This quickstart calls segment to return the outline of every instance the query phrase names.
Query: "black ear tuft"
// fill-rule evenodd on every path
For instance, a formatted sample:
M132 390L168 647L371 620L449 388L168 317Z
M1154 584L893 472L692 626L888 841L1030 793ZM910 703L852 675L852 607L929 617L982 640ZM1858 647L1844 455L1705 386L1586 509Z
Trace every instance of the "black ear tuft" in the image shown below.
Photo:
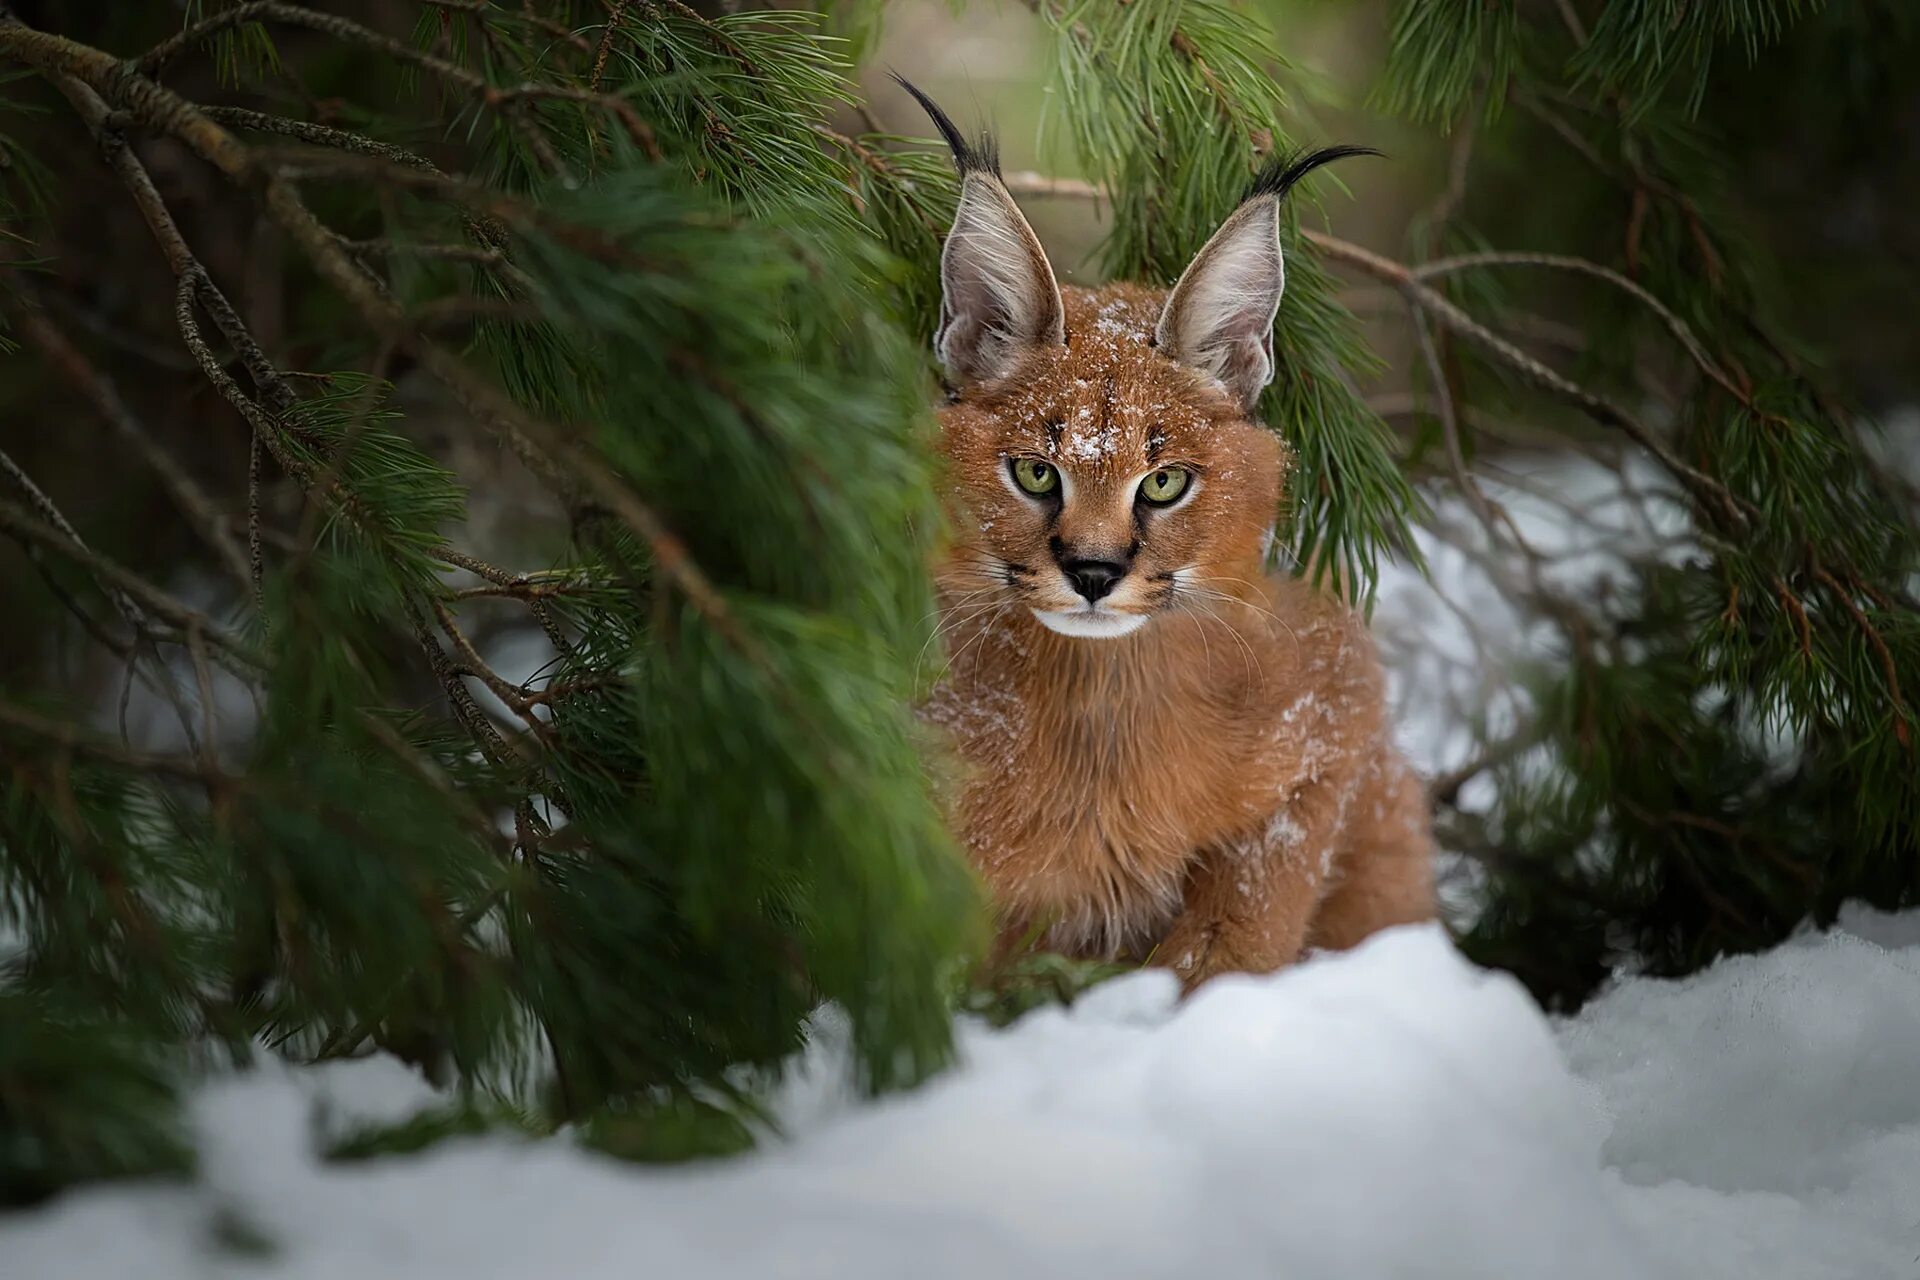
M991 133L983 130L976 142L969 143L946 113L925 93L899 74L890 72L891 78L916 99L926 112L950 148L956 168L962 176L976 172L985 172L999 177L999 159L997 143Z
M1353 156L1366 155L1381 156L1382 152L1369 147L1344 145L1325 148L1305 153L1295 152L1278 153L1270 159L1250 185L1242 198L1243 202L1265 194L1284 199L1291 187L1315 169L1337 160Z

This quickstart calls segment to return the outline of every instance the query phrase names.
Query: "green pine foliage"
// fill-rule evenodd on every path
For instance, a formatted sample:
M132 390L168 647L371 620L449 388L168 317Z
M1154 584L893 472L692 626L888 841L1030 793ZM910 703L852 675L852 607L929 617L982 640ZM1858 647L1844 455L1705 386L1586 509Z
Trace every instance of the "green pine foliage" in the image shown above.
M1505 99L1519 51L1521 27L1517 4L1510 0L1490 4L1480 0L1432 0L1428 3L1407 3L1397 8L1392 26L1387 68L1376 96L1383 109L1420 121L1449 125L1460 118L1478 94L1484 93L1488 114L1496 113Z
M1672 418L1669 476L1684 492L1698 551L1678 561L1647 558L1625 603L1546 600L1546 614L1565 630L1566 666L1542 678L1536 751L1500 772L1496 807L1468 842L1484 862L1486 907L1465 939L1470 953L1517 970L1544 999L1577 1002L1621 962L1679 974L1726 952L1770 945L1809 917L1825 922L1851 896L1889 907L1920 902L1920 702L1920 605L1912 592L1920 557L1920 513L1865 450L1860 412L1827 387L1776 304L1793 265L1760 251L1737 190L1744 175L1719 138L1706 88L1720 59L1754 60L1780 41L1778 76L1831 48L1822 24L1860 21L1814 4L1742 2L1710 6L1658 3L1546 7L1402 5L1381 98L1415 118L1451 121L1477 96L1489 105L1472 154L1517 201L1475 203L1470 183L1462 214L1440 230L1443 246L1473 254L1500 242L1585 260L1578 288L1585 349L1574 373L1621 404ZM1455 301L1483 314L1556 305L1540 279L1554 264L1485 262L1491 282L1467 268L1439 279ZM1448 351L1468 404L1537 404L1510 367L1463 343ZM1636 376L1678 344L1679 393L1652 403Z
M68 1007L15 988L0 994L0 1208L36 1203L72 1183L105 1178L184 1175L193 1168L192 1152L175 1115L177 1083L174 1071L156 1054L153 1040L110 1009L87 1000Z
M842 46L803 14L709 20L681 6L636 6L569 59L554 53L554 15L511 7L430 13L404 78L418 97L391 117L360 116L379 147L416 146L452 67L492 85L554 87L511 110L462 101L438 124L460 143L456 182L408 155L368 148L270 153L352 181L314 191L349 268L406 316L473 314L455 391L547 480L566 515L561 562L504 587L549 636L554 661L527 687L506 686L466 638L453 569L470 482L427 458L386 375L394 350L334 315L313 338L333 370L246 380L211 353L210 373L302 504L266 555L258 607L235 600L243 629L155 619L155 642L252 684L258 715L240 753L214 756L209 732L179 756L135 751L10 676L0 731L7 806L0 836L1 919L22 941L5 980L12 1060L0 1067L0 1164L10 1196L38 1195L79 1178L185 1167L173 1098L194 1064L268 1048L301 1061L384 1050L459 1090L443 1116L339 1143L342 1158L396 1151L516 1115L639 1159L737 1149L759 1085L804 1042L804 1024L823 1000L847 1013L859 1082L876 1089L912 1083L946 1061L952 991L977 937L978 896L939 819L910 712L933 619L924 563L939 523L929 469L927 359L905 316L930 309L926 283L950 177L826 128L829 109L850 94ZM269 19L210 35L237 90L265 90L274 33ZM21 1119L79 1045L98 1059L33 1126ZM98 604L103 594L58 540L43 548L74 591ZM185 324L209 350L229 334L205 301ZM264 156L288 130L255 121L243 138ZM92 1088L115 1099L89 1130L77 1110ZM490 380L529 418L487 400ZM889 252L899 231L920 272ZM43 1011L86 1010L71 1028Z
M0 1201L25 1201L90 1178L189 1171L179 1099L199 1073L274 1053L298 1062L390 1052L450 1089L446 1105L407 1123L336 1136L334 1159L367 1159L486 1129L569 1135L636 1160L725 1154L767 1129L759 1098L824 1001L845 1011L858 1082L874 1090L913 1084L946 1061L955 1008L1004 1021L1111 972L1044 956L980 974L980 895L943 829L909 706L940 663L924 563L940 526L928 444L940 246L956 193L944 154L846 119L883 5L714 16L677 2L404 5L380 31L314 9L208 2L118 14L77 53L0 23L8 113L0 116L8 333L45 340L34 279L163 281L144 310L170 350L103 398L104 375L55 359L14 377L37 398L60 369L108 419L190 402L232 477L255 452L262 483L225 492L204 520L194 469L159 473L196 567L226 567L210 606L134 537L72 539L54 500L0 476L0 529L31 550L37 607L75 616L0 680ZM1403 3L1376 103L1475 143L1458 197L1416 226L1425 258L1518 244L1593 267L1470 259L1380 278L1439 321L1413 448L1404 449L1362 390L1380 372L1334 275L1367 263L1311 227L1339 209L1338 173L1318 175L1287 212L1288 286L1264 416L1298 456L1284 525L1297 568L1366 603L1384 553L1415 558L1421 468L1458 487L1489 416L1520 418L1578 450L1645 422L1698 552L1634 565L1634 588L1584 602L1524 582L1567 656L1541 675L1524 751L1495 752L1493 810L1444 815L1449 844L1481 862L1485 901L1464 942L1553 1001L1577 1001L1621 961L1673 974L1771 940L1855 894L1889 906L1918 900L1916 514L1862 452L1857 429L1777 311L1781 270L1741 225L1738 170L1710 116L1722 69L1854 16L1796 2L1513 4ZM1290 72L1259 9L1215 0L1029 0L1053 88L1049 131L1108 202L1107 274L1169 283L1288 137ZM274 230L297 302L269 353L217 290L237 288L222 238L254 218ZM88 634L176 725L171 748L119 735L54 660ZM1432 301L1494 325L1561 308L1576 320L1582 348L1540 376ZM196 201L130 178L111 143L120 130L200 152ZM184 29L182 45L137 66L191 102L221 101L241 166L122 63ZM546 644L546 665L519 684L489 667L481 629L500 617ZM536 495L501 567L468 545L499 486ZM140 261L91 260L49 229L82 206ZM1440 388L1459 402L1461 473L1440 469ZM1649 406L1637 380L1651 369L1680 390ZM107 368L118 336L103 327L80 344ZM463 450L429 444L449 418Z

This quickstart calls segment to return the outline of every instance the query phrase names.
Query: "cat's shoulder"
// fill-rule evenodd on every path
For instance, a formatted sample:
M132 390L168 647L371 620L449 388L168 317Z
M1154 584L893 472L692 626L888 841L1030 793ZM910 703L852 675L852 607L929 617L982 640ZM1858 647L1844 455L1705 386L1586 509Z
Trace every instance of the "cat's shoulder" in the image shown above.
M1352 690L1358 685L1378 686L1383 680L1376 648L1364 615L1325 584L1315 584L1306 577L1270 572L1263 581L1268 612L1265 619L1271 641L1284 660L1279 665L1293 683L1324 683Z

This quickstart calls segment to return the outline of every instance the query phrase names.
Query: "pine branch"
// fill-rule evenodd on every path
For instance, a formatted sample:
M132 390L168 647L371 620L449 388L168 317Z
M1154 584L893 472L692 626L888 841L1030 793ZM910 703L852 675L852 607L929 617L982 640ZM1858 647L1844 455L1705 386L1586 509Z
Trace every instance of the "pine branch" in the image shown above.
M273 0L250 0L194 23L125 65L129 76L154 76L174 58L220 32L249 22L270 21L309 29L360 46L398 62L411 65L473 95L486 106L500 110L557 173L564 169L525 110L526 102L542 99L575 101L598 106L619 120L636 146L653 161L662 158L653 129L621 98L584 89L528 83L504 90L490 83L485 77L344 18ZM101 84L94 85L110 97L120 96Z

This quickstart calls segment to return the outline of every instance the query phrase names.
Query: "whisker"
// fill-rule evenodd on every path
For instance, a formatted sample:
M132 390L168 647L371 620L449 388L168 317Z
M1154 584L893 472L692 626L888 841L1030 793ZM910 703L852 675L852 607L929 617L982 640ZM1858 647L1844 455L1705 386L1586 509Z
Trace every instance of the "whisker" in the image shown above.
M991 630L1002 614L1016 602L1009 599L1001 602L975 633L959 650L949 657L947 665L941 672L942 676L954 666L972 645L976 643Z
M1213 590L1214 598L1238 604L1270 620L1285 630L1297 645L1299 640L1298 634L1287 621L1274 611L1247 598ZM1222 576L1213 576L1206 579L1194 581L1191 585L1195 590L1211 590L1205 584L1210 582L1235 583L1251 587L1259 585L1243 578Z
M1254 676L1255 658L1251 647L1233 624L1218 614L1205 602L1205 597L1197 596L1205 616L1219 625L1238 643L1243 653L1243 658L1247 678L1251 682ZM1206 631L1202 630L1203 644Z
M1004 603L996 598L981 605L969 607L963 603L954 607L946 620L941 623L928 638L916 656L914 664L914 676L917 681L928 650L934 643L959 628L968 624L997 607L1004 607Z

